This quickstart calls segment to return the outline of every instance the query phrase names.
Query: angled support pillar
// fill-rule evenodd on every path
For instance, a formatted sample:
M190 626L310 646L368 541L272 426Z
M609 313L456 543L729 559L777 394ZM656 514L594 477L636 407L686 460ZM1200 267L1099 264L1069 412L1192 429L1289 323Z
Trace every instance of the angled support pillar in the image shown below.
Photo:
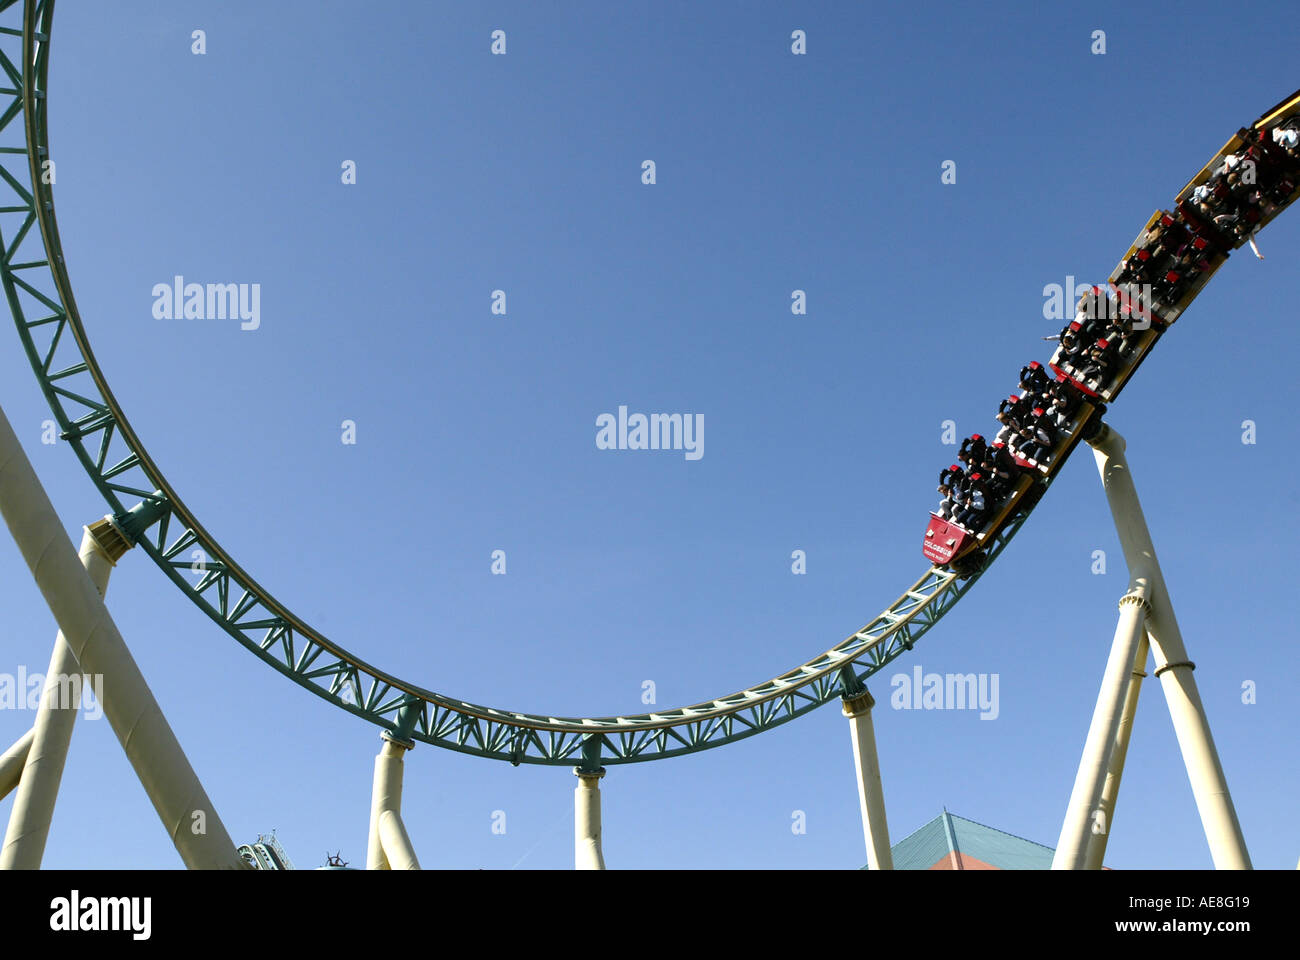
M1146 676L1145 667L1149 654L1149 641L1145 632L1140 636L1116 737L1111 753L1109 766L1098 806L1098 818L1091 832L1084 869L1102 870L1109 835L1113 828L1117 799L1142 681Z
M6 417L0 409L0 511L82 672L102 679L103 709L131 764L187 868L245 868L244 864L163 714L39 482Z
M855 678L855 688L859 691L851 695L846 693L842 700L842 712L850 722L850 730L853 747L858 790L869 870L892 870L893 866L882 786L871 713L875 702L867 690Z
M1149 573L1147 630L1156 665L1154 673L1161 682L1214 864L1217 869L1251 869L1251 863L1208 723L1186 651L1124 452L1124 439L1105 424L1099 434L1090 440L1127 563L1133 576L1142 571Z
M420 866L401 817L401 806L404 771L404 754L415 746L409 738L419 712L418 704L410 702L399 711L396 729L391 732L386 730L381 733L383 744L375 762L366 868L372 870L419 870Z
M1134 573L1130 591L1119 601L1120 615L1088 734L1052 864L1052 869L1084 869L1092 833L1107 826L1100 813L1100 804L1118 735L1137 652L1145 633L1145 620L1149 608L1146 599L1147 577Z
M575 870L606 870L602 847L601 799L599 783L607 771L599 764L599 737L593 737L585 741L583 747L584 762L573 770L579 781L575 791Z
M87 681L60 630L56 637L33 730L34 740L23 770L3 843L0 847L0 869L39 869L43 855L76 718L81 705L82 683ZM114 528L111 519L106 518L84 528L79 558L101 597L105 595L111 572L118 559L132 544Z
M34 738L35 733L34 728L29 730L4 752L0 757L0 800L7 796L18 784L29 752Z

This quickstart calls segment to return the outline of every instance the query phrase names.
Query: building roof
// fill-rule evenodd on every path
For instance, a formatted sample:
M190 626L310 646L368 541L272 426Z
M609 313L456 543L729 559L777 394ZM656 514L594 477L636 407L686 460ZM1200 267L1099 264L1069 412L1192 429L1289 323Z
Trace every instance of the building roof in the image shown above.
M952 814L945 810L940 815L927 823L892 847L894 868L899 870L1050 869L1054 853L1054 849Z

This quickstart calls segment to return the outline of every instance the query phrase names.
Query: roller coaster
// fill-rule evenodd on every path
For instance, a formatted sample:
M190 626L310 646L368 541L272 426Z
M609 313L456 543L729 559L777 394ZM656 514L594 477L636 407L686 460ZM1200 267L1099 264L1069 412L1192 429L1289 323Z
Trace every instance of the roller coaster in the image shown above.
M0 0L0 105L0 241L3 245L0 278L20 341L65 441L108 504L109 515L88 533L112 563L135 546L144 551L166 577L227 635L268 666L332 705L380 728L388 746L406 748L417 742L513 764L564 765L593 779L608 766L672 758L751 738L840 699L861 713L868 679L913 646L953 608L1006 549L1077 444L1096 435L1103 411L1224 260L1300 195L1300 165L1294 141L1273 131L1294 130L1300 92L1284 100L1234 136L1178 195L1173 212L1153 214L1111 277L1110 297L1096 287L1092 297L1117 302L1131 321L1122 284L1147 277L1148 258L1160 264L1161 295L1146 333L1134 336L1115 363L1090 380L1057 351L1052 370L1082 396L1045 452L1018 459L1019 474L981 521L962 527L935 514L927 540L951 539L943 551L925 550L932 564L873 620L823 652L777 676L724 696L679 708L626 716L580 717L527 713L468 702L389 673L326 636L262 586L203 525L152 458L115 397L91 347L90 335L73 294L59 233L51 180L47 92L55 0ZM24 458L20 449L0 449L0 500L15 488ZM1228 184L1232 157L1249 161L1259 179L1249 202L1241 201L1237 181ZM264 844L245 847L244 860L274 863L284 852ZM378 837L400 834L401 824L378 817L372 824L372 854ZM208 557L202 577L189 577L194 549ZM70 644L91 658L92 644L73 644L72 624L57 616ZM1231 207L1241 218L1241 228L1214 221ZM378 848L389 853L401 846L400 837ZM32 560L10 513L10 527Z

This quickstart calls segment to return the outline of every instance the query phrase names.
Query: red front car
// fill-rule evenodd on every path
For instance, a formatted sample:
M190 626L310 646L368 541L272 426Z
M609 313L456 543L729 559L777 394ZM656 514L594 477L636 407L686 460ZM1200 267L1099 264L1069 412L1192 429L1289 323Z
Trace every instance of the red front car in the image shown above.
M932 512L923 543L923 555L934 564L942 566L951 562L952 558L966 546L971 536L969 532L954 523L947 522Z

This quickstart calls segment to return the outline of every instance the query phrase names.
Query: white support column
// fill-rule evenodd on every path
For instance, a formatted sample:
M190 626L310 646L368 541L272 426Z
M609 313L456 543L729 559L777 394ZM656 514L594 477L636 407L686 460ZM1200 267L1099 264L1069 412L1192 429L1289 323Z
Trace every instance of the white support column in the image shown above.
M404 772L404 755L414 744L396 739L384 732L380 754L376 757L366 867L371 870L406 869L421 869L400 815Z
M1124 439L1112 429L1104 427L1098 436L1090 440L1130 573L1145 568L1150 572L1148 632L1156 666L1154 673L1161 682L1215 867L1219 869L1250 869L1251 863L1192 672L1194 665L1189 661L1124 453Z
M606 775L604 767L592 772L578 767L573 770L579 781L575 791L575 870L606 870L602 849L600 779Z
M870 710L876 703L865 688L860 694L842 699L842 712L849 720L854 753L857 782L869 870L892 870L893 866L881 777Z
M0 511L83 673L102 678L104 713L187 868L242 868L246 867L172 731L41 486L6 417L0 409Z
M85 678L61 631L56 636L34 729L34 740L23 770L3 843L0 847L0 869L39 869L47 840L76 717L81 705L81 688ZM105 595L110 575L117 559L99 542L94 531L96 526L102 529L105 520L85 529L79 557L101 597ZM110 549L125 541L110 537Z
M1085 869L1094 870L1102 869L1109 836L1113 828L1117 799L1142 681L1146 677L1145 668L1149 653L1149 642L1145 631L1139 640L1115 742L1112 749L1109 767L1098 806L1098 821L1094 824L1088 844Z
M420 865L399 813L390 809L382 811L379 822L379 834L388 863L388 868L396 870L421 870Z
M1137 649L1144 634L1147 608L1145 579L1136 578L1132 588L1119 602L1120 613L1110 653L1052 864L1052 869L1081 869L1085 867L1088 847L1100 810L1099 804L1117 737Z
M35 730L31 728L0 756L0 801L5 797L18 785L27 756L34 738Z

